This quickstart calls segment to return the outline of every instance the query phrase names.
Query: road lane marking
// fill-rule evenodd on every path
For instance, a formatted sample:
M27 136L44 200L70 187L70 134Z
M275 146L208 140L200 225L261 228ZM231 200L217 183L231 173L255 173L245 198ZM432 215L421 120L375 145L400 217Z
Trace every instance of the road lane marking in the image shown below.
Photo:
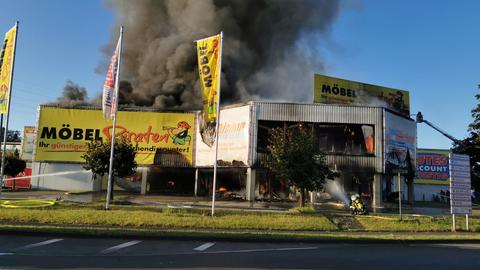
M444 244L412 244L409 246L420 247L431 247L429 246L438 247L455 248L464 249L468 249L475 250L480 249L480 244L471 243L473 244L465 243L446 243Z
M209 248L213 246L214 244L215 246L215 243L209 242L206 243L195 248L192 250L199 251L204 251Z
M65 240L63 239L57 238L59 239L52 239L44 241L37 243L31 244L14 249L14 251L21 251L33 248L50 244L54 243Z
M13 255L13 253L0 253L0 256L4 256ZM0 267L0 269L1 269L1 268Z
M215 251L208 252L208 251L204 253L214 254L231 253L243 253L260 252L279 251L286 251L305 250L311 250L318 249L318 247L299 247L295 248L294 247L290 248L280 248L260 249L255 249L235 250Z
M111 247L101 251L101 253L105 254L114 252L124 248L132 246L137 244L141 242L142 241L136 240L132 241L130 241L122 244Z

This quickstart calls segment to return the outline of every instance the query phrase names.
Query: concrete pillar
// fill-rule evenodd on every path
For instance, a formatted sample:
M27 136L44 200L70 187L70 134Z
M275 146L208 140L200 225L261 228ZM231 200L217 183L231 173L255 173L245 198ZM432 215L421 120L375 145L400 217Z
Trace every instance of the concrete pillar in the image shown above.
M372 207L375 208L379 208L383 207L382 194L382 174L380 174L376 173L375 175L374 173L373 188L373 196Z
M247 174L246 193L246 197L247 201L249 201L253 202L255 199L256 178L256 170L251 168L247 168Z
M39 162L38 165L38 170L37 175L41 175L42 162ZM42 177L37 177L37 190L40 186L40 180L44 180L39 178L44 178Z
M197 197L198 195L198 183L199 171L197 167L195 170L195 176L194 191L194 196Z
M310 202L312 206L314 205L317 199L317 191L311 191L309 192L310 194Z
M96 192L101 192L102 188L102 177L100 175L96 175L92 173L93 181L93 191Z
M148 167L142 167L142 172L141 170L142 175L141 184L141 195L145 195L147 191L147 183L148 171Z
M408 202L412 207L414 204L415 196L414 187L414 183L413 179L409 179L407 182L408 188Z

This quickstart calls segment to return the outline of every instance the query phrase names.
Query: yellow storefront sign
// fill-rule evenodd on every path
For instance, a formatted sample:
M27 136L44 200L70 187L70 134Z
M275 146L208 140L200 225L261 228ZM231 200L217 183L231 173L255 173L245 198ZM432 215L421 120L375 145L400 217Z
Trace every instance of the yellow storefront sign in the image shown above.
M86 143L93 140L110 141L112 134L112 122L104 119L101 110L69 109L50 107L41 107L38 126L35 161L85 162L81 156L85 153ZM188 113L128 112L119 110L117 117L116 140L123 138L132 143L137 151L136 160L138 164L154 164L155 156L165 152L176 155L192 164L194 121L194 114Z
M410 115L409 92L407 91L368 84L321 75L315 74L314 77L314 103L335 104L339 104L384 107L395 111L409 117Z

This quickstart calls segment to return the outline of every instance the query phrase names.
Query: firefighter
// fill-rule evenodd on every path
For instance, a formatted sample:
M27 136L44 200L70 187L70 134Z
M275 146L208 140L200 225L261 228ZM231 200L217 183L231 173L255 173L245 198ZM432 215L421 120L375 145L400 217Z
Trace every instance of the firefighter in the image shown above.
M361 199L359 195L357 194L351 196L350 208L353 215L363 215L367 214L367 212Z

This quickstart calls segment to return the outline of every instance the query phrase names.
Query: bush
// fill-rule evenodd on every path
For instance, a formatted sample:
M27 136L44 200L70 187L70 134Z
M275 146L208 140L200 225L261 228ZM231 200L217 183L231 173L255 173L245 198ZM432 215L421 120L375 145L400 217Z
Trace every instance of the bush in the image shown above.
M82 157L86 163L83 167L87 170L91 170L93 173L101 175L108 174L111 148L111 142L91 141L93 142L87 143L87 151ZM135 159L136 154L133 145L123 140L116 140L114 146L113 176L120 177L130 176L134 174L137 166Z
M13 177L24 171L26 167L26 161L25 161L21 159L17 156L13 154L5 156L5 159L4 174Z

